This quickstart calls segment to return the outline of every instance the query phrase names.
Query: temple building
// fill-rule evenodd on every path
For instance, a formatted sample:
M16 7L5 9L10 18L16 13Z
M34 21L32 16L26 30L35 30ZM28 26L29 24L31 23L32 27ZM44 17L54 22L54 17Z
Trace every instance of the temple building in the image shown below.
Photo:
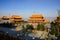
M55 22L60 23L60 16L57 16L57 20L56 18Z
M48 23L48 20L44 19L45 18L41 15L43 14L33 14L30 18L29 16L28 23L31 24L37 24Z
M6 16L2 16L2 20L8 20L10 19Z
M22 23L23 21L22 17L17 15L14 15L10 17L10 21L13 23L18 24Z
M0 23L5 23L9 22L10 24L9 17L5 16L2 16L1 19Z

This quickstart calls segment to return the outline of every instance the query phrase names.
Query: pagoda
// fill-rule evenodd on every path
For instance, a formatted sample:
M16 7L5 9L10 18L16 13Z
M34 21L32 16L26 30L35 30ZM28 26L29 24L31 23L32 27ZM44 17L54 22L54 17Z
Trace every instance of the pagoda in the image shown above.
M6 16L2 16L2 20L8 20L10 19Z
M58 10L58 16L56 18L55 22L60 23L60 10Z
M48 23L48 20L44 19L45 18L41 15L43 14L33 14L30 18L29 16L28 23L31 24L37 24Z
M2 16L0 19L1 19L0 23L8 23L6 22L10 23L9 19L10 18L6 16Z
M55 22L60 23L60 16L57 16L57 20L56 18Z
M22 17L17 15L14 15L10 17L10 21L13 23L18 24L23 22L23 21Z

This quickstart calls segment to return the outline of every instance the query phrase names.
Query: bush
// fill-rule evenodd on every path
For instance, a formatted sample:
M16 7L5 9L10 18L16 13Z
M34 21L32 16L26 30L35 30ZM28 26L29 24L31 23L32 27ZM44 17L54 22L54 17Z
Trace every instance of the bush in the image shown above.
M29 23L26 27L26 30L30 29L28 30L33 30L34 29L33 25L29 25Z
M37 30L44 31L45 27L44 29L44 24L38 24L37 26Z

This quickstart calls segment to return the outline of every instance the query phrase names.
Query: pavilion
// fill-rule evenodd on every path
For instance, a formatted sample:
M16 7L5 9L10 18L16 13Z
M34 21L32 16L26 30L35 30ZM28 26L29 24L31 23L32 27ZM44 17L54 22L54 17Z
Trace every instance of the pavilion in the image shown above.
M21 24L23 21L22 17L17 15L14 15L10 17L10 21L15 24Z
M57 20L56 18L55 22L60 23L60 16L57 16Z
M48 20L44 19L43 15L41 14L33 14L33 15L29 17L28 22L30 24L37 24L48 23Z

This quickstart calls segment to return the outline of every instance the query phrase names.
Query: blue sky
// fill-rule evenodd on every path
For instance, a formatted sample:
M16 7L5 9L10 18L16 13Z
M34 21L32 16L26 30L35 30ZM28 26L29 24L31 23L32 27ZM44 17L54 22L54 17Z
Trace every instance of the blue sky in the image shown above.
M53 17L57 16L57 10L60 10L60 0L0 0L0 16L7 15L7 16L11 15L9 16L14 15L21 15L23 18L27 18L33 14L41 14L46 17Z

